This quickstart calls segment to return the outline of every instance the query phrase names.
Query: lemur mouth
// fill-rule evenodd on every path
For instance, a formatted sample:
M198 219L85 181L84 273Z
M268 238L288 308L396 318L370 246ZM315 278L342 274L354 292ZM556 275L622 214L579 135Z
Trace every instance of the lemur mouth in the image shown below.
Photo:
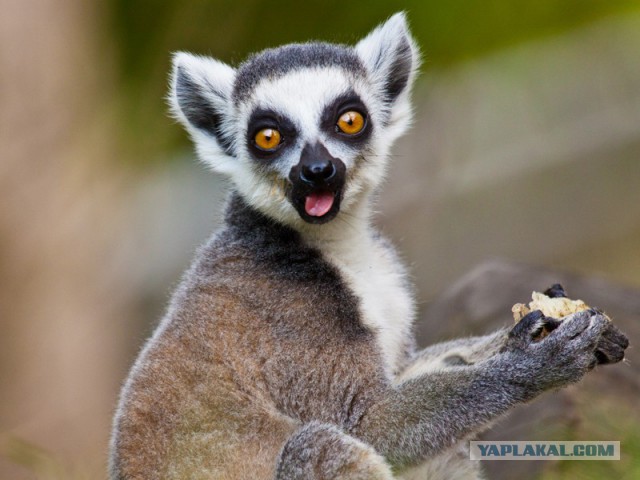
M334 219L340 211L340 205L342 197L343 182L333 188L329 188L325 186L318 188L314 188L304 184L300 184L296 182L291 185L289 196L290 201L300 216L305 222L313 224L324 224Z
M305 211L309 216L316 217L321 217L327 214L331 209L334 203L335 196L333 192L327 191L320 191L318 192L313 192L305 197Z
M290 182L288 192L289 200L304 221L313 224L324 224L334 219L339 212L345 183L346 169L342 161L338 160L333 163L334 168L332 174L326 178L310 180L304 174L300 174L302 169L298 165L292 168L289 178Z

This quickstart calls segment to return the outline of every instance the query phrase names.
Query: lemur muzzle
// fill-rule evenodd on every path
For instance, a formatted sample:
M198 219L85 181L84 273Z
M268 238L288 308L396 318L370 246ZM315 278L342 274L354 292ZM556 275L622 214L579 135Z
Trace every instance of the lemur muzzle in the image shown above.
M311 223L323 223L332 219L338 212L346 175L346 167L341 160L332 156L326 148L319 141L314 144L306 144L301 153L300 160L298 164L292 168L289 177L292 184L291 201L303 219Z

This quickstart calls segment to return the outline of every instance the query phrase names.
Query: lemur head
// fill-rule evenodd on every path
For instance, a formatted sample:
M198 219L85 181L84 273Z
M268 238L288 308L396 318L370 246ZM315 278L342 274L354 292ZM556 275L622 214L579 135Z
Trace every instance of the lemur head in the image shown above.
M200 158L215 170L228 176L246 202L272 218L294 227L325 223L358 204L383 181L389 148L411 123L410 89L419 63L418 50L408 30L404 13L397 13L353 47L322 43L291 44L257 53L235 69L214 59L179 53L175 54L170 97L173 112L184 125L194 140Z

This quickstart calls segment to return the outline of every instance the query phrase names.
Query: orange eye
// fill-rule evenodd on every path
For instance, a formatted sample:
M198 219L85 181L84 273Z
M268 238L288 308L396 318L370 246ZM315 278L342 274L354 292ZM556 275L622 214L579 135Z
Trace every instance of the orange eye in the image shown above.
M365 120L362 114L356 111L347 111L340 116L337 123L338 128L344 133L350 135L354 135L360 132L364 128L364 124Z
M254 140L257 147L263 150L268 151L273 151L280 145L281 141L281 136L279 131L271 128L267 128L262 130L261 130L255 135Z

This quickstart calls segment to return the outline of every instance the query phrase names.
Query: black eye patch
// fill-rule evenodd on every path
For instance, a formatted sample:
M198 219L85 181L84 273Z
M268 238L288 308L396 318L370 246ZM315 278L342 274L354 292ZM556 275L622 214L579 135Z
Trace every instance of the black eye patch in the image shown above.
M353 91L349 91L339 96L324 109L320 121L320 128L333 137L343 140L345 143L359 147L367 141L371 134L372 127L367 108L357 94ZM349 111L358 111L364 118L364 126L361 131L354 135L347 135L341 132L337 125L340 116Z
M247 145L250 152L256 157L260 159L270 159L276 156L289 146L294 145L294 141L297 136L297 131L293 122L285 116L277 112L267 109L257 108L250 116L247 128ZM258 147L255 142L256 135L263 129L272 129L277 130L280 134L281 138L279 147L273 151L266 151Z

